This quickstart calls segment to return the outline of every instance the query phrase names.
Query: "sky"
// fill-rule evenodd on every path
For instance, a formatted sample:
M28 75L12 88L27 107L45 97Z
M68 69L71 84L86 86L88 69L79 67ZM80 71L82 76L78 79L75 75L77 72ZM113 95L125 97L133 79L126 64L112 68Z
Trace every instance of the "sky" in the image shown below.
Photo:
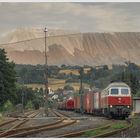
M104 3L99 3L95 2L91 3L69 3L71 2L65 3L54 3L56 2L51 3L47 2L43 3L15 3L2 3L1 1L0 6L0 37L4 36L7 33L17 28L32 27L39 27L43 28L47 25L47 28L56 29L73 30L81 32L136 32L140 31L140 3Z

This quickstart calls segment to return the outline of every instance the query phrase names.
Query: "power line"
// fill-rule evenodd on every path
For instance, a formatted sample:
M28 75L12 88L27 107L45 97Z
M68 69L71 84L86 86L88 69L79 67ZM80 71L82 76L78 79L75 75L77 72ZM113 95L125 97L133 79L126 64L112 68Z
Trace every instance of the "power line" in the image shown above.
M0 46L10 45L13 44L17 44L31 41L39 39L44 39L44 37L40 37L38 38L34 38L26 40L18 41L19 42L6 43L0 44ZM61 35L47 36L47 38L51 38L62 37L71 37L75 35L80 35L82 33L74 33L76 34L71 34Z

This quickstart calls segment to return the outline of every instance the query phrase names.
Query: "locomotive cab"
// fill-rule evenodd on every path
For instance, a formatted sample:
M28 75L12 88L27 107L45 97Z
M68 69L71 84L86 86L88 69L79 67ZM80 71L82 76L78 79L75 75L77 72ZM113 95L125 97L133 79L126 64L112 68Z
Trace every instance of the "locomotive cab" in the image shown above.
M104 107L103 106L103 111L104 115L110 116L114 118L118 117L122 117L124 118L129 116L131 112L132 108L131 106L132 104L131 95L131 91L129 87L129 86L124 83L112 83L114 84L110 84L104 91L104 100L106 101Z
M130 113L131 109L131 95L130 88L124 87L113 87L111 88L110 89L108 98L109 100L108 99L109 103L109 111L111 116L113 117L117 116L115 117L128 117Z

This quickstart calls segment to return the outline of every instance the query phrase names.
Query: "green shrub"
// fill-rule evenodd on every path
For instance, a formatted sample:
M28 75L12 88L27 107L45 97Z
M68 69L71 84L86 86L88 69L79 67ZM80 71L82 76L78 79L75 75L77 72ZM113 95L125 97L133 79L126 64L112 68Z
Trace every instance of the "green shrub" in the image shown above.
M29 110L34 108L33 107L32 101L28 101L25 107L25 109Z
M4 111L12 111L14 108L13 103L12 105L11 101L7 100L8 101L4 104L4 108L3 106Z

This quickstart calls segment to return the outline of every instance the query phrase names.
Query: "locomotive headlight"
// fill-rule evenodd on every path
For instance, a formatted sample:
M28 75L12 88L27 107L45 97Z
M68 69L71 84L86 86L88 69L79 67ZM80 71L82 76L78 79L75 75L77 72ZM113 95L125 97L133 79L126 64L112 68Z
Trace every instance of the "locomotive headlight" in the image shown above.
M110 105L110 109L111 108L114 106Z
M127 106L127 108L130 108L130 106Z

